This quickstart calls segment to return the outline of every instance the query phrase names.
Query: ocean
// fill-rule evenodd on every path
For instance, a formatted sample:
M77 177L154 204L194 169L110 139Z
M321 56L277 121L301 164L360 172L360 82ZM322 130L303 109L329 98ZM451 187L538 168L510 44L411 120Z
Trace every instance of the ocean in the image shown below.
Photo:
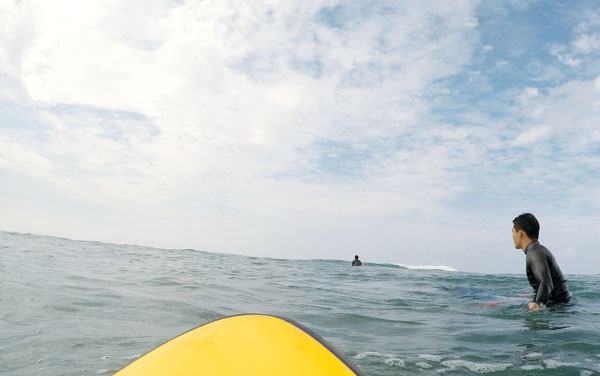
M530 291L525 275L488 275L414 266L370 263L365 259L362 267L351 267L352 253L347 260L295 260L249 257L187 249L165 249L74 240L28 234L0 232L0 375L110 375L153 348L186 331L221 317L245 313L264 313L290 318L316 332L367 375L600 375L600 275L565 275L574 300L566 306L531 314L526 311L527 298L517 296Z

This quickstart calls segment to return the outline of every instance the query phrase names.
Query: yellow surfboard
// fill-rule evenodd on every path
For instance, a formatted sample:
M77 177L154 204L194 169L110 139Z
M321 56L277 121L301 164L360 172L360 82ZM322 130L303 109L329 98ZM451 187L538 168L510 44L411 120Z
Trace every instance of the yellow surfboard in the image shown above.
M252 314L233 316L211 322L181 335L162 345L138 359L115 374L115 376L150 376L159 375L172 376L195 375L218 376L301 376L358 376L362 375L357 368L345 360L328 344L318 336L294 321L273 316Z

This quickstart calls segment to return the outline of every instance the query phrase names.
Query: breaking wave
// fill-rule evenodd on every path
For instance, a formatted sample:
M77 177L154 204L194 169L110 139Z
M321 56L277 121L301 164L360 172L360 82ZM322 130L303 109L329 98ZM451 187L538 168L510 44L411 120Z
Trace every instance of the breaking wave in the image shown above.
M441 265L417 265L399 264L395 264L398 266L402 268L404 268L412 270L439 270L453 272L457 272L458 270L449 266Z

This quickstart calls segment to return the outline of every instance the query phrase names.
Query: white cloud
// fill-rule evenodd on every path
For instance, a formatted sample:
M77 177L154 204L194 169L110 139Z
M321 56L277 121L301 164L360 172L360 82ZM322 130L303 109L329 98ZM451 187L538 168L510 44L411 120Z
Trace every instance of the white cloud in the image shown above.
M20 53L23 47L29 43L34 26L33 25L28 10L26 6L15 6L15 4L8 1L0 2L0 72L4 75L17 76L19 69L20 57Z
M40 178L50 178L52 175L52 166L51 161L37 153L36 151L28 150L19 143L15 141L13 135L0 133L0 167L4 169L23 173Z
M576 67L578 66L582 63L582 59L576 58L572 56L568 55L563 55L559 54L557 56L560 62L571 67Z
M526 87L522 92L519 97L520 102L524 104L528 102L533 98L535 98L539 96L539 92L537 88L530 87Z
M599 91L600 89L600 76L598 76L595 80L594 82L595 86Z
M575 50L583 54L589 54L596 51L596 50L600 49L600 35L595 35L585 34L578 37L573 43Z
M551 89L542 95L538 91L535 100L523 100L530 97L526 91L519 94L519 103L518 122L526 124L539 124L525 131L519 129L518 134L514 136L514 144L523 145L540 140L548 139L552 135L552 141L561 152L567 150L571 153L585 153L590 152L591 135L597 128L597 109L596 104L600 99L600 93L595 86L595 80L571 81ZM529 94L534 95L535 91L530 89Z
M465 22L465 26L471 28L476 28L478 25L479 27L479 22L477 18L471 18Z
M186 218L188 231L179 242L249 252L260 250L272 230L287 234L276 237L280 245L303 237L313 231L339 232L338 242L369 222L380 225L390 218L439 213L441 202L464 190L464 184L453 180L459 172L456 149L468 150L469 136L460 132L443 131L443 144L420 150L423 139L412 135L435 126L419 124L431 108L424 96L432 82L458 72L468 62L477 40L473 34L475 2L404 5L401 13L373 8L364 17L362 4L343 4L348 22L335 29L316 16L324 4L317 2L278 2L225 4L217 1L183 2L175 6L159 1L125 3L107 0L80 2L74 5L58 1L36 1L12 5L9 25L16 30L30 29L28 43L16 44L0 63L23 83L38 121L45 127L40 134L6 135L3 142L14 145L4 152L3 166L40 179L41 183L72 199L109 208L137 225L129 234L108 227L104 239L158 243L167 235L150 229ZM364 155L351 162L359 177L349 178L335 170L323 172L329 142L344 149ZM407 140L407 153L396 152L395 138ZM211 237L194 234L194 226L211 228ZM152 208L166 218L149 220L146 208ZM225 233L242 233L253 240L234 240ZM395 230L388 229L385 238L395 237ZM253 233L243 230L251 222Z
M515 144L519 146L525 146L547 139L551 134L551 128L546 126L535 126L520 134L514 141Z
M581 21L579 23L575 28L575 31L579 33L587 33L591 31L596 30L600 25L600 11L592 7L588 9L584 9Z
M572 51L568 51L567 47L563 46L552 46L550 49L550 54L556 57L558 61L565 65L569 66L573 68L578 66L583 63L583 59L576 57L576 52Z
M535 97L539 95L539 92L537 88L528 87L524 89L524 93L528 99L529 98Z
M583 64L588 62L592 62L594 58L593 54L600 51L600 36L598 30L600 15L596 9L592 8L582 12L584 17L574 29L575 37L569 45L553 45L550 49L550 53L558 58L561 63L574 68L579 67Z

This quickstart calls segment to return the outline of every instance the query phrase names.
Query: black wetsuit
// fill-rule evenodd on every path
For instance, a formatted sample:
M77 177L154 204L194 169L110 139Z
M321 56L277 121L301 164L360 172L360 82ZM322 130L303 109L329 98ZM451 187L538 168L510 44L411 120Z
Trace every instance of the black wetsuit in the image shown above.
M352 266L361 266L362 264L360 260L356 259L354 261L353 259Z
M559 267L550 251L536 240L534 240L525 248L526 260L526 272L528 280L535 293L535 297L534 302L539 304L558 303L565 303L570 300L571 294L568 289L566 282Z

